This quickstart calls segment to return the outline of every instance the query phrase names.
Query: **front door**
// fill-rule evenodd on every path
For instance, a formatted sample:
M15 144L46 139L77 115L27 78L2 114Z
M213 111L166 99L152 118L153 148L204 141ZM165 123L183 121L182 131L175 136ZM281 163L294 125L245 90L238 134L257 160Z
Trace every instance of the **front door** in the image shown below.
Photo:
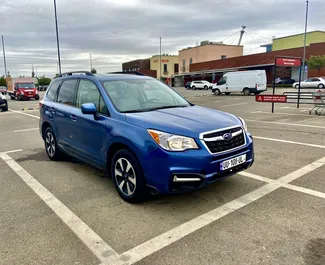
M104 165L106 161L107 153L106 147L110 134L111 129L109 125L111 119L108 114L108 111L101 95L95 83L89 80L81 79L78 87L76 99L76 107L72 109L72 114L75 120L71 138L76 152L81 156L93 164L100 166ZM94 103L97 108L99 116L98 120L95 119L93 115L89 115L81 113L81 105L85 103Z

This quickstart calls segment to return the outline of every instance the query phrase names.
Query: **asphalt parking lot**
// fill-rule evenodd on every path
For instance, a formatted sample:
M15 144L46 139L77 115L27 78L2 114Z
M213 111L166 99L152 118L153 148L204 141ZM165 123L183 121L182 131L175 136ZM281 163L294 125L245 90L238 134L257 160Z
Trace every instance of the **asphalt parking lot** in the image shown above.
M103 177L104 173L72 159L61 162L52 162L47 158L38 129L38 101L8 101L10 111L0 114L0 264L52 264L151 265L180 264L193 265L202 264L221 265L290 264L325 265L325 116L311 116L308 112L310 106L302 104L299 110L292 104L277 104L272 115L270 103L256 103L253 96L247 97L239 95L214 96L208 91L190 91L180 88L176 89L195 104L233 113L245 119L255 142L255 163L249 170L192 193L172 196L159 196L137 205L127 204L117 194L111 180ZM22 110L25 108L35 108L35 110Z

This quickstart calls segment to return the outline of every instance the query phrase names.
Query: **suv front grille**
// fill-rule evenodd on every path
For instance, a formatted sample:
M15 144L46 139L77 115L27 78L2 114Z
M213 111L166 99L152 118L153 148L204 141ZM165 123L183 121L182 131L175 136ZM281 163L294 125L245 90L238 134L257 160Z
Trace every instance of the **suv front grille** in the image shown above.
M240 127L235 127L237 128L232 128L224 130L211 133L204 134L203 136L203 140L205 144L211 153L214 154L223 152L235 149L245 145L246 141L245 140L245 136L242 128ZM225 140L223 139L223 135L228 133L232 134L232 138L229 140Z

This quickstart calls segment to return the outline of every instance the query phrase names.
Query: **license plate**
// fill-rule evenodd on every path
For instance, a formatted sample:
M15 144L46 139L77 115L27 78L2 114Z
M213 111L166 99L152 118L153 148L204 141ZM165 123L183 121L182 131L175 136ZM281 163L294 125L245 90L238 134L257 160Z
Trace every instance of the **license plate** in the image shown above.
M234 167L238 165L242 164L246 162L246 154L239 156L222 162L220 166L221 170L223 171Z

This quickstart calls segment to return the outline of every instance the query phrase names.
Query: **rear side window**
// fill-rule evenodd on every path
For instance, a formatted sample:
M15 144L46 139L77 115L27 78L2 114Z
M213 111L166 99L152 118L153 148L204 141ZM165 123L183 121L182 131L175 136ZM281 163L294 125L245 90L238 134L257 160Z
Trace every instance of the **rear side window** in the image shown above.
M55 82L50 86L50 87L47 94L48 99L52 101L55 101L57 93L57 91L61 82L59 81Z
M74 106L74 97L76 88L77 80L78 79L73 79L71 80L67 80L63 82L59 91L58 100L59 103L61 103Z

